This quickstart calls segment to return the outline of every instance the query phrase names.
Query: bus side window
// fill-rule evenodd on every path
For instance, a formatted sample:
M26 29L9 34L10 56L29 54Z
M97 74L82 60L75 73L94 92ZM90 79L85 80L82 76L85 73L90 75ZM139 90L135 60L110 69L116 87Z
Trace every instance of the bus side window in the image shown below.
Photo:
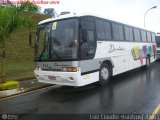
M82 41L81 44L81 57L82 59L86 59L93 58L96 48L95 36L94 31L95 30L90 30L84 29L82 30L81 41Z
M94 31L93 30L89 30L87 31L88 41L89 48L88 52L88 56L93 56L95 51L95 44L96 46L95 42Z
M147 32L147 41L150 42L151 42L151 33L149 32Z
M152 33L152 42L156 42L155 39L155 35L156 34Z

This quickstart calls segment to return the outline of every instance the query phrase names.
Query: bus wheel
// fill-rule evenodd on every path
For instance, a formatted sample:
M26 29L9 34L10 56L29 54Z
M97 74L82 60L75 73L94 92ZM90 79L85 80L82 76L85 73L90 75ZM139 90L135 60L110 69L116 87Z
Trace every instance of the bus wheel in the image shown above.
M107 63L103 63L100 68L99 75L99 84L102 86L106 85L109 81L109 79L111 75L111 69Z
M146 58L146 67L147 69L150 65L150 57L148 55Z

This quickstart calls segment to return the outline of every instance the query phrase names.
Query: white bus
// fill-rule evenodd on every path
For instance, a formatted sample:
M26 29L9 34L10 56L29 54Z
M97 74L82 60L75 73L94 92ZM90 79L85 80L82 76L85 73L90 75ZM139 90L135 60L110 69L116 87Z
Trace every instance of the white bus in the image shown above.
M154 62L156 58L155 54L156 52L155 33L150 31L128 25L100 17L92 15L72 15L66 15L55 18L52 18L39 22L37 27L38 27L36 35L35 48L35 75L39 82L46 83L63 85L72 86L82 86L96 82L97 82L101 85L105 85L109 81L110 77L145 65L145 66L149 67L150 63Z
M156 43L157 47L156 52L157 59L160 59L160 33L157 33L156 38Z

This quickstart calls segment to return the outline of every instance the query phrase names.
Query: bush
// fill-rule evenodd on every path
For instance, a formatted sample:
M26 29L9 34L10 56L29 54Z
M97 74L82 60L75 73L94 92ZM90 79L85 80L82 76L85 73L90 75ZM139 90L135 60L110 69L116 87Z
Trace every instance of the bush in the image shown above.
M5 83L0 84L0 90L8 90L13 89L21 87L20 86L18 81L8 80L10 81L6 81Z

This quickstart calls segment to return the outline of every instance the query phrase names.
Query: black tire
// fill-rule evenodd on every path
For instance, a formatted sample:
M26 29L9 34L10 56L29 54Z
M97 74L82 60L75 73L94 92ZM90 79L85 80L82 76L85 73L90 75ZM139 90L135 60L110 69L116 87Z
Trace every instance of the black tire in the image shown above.
M149 54L146 58L146 63L145 67L148 68L149 68L150 64L150 59Z
M109 81L111 74L111 68L107 63L103 63L100 68L99 75L99 85L102 86L107 85L107 84Z

